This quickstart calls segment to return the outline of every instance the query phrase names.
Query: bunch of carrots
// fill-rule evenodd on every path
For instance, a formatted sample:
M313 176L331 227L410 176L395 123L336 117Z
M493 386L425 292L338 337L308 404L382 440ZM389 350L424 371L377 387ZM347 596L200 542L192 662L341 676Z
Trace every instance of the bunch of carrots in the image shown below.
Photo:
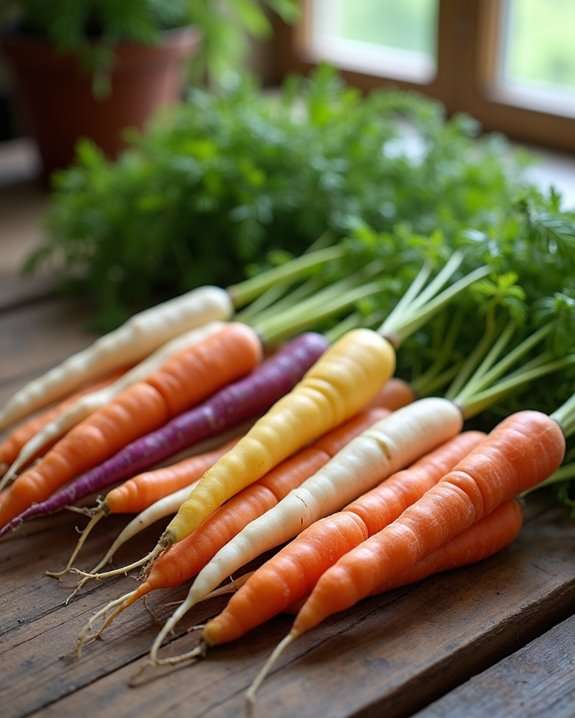
M154 590L191 583L187 597L162 628L149 652L151 664L174 664L205 657L207 649L240 637L281 612L295 613L293 629L278 646L247 693L250 700L280 654L303 633L368 596L487 558L512 542L522 526L521 496L537 487L575 477L574 465L564 464L566 441L575 430L575 352L550 352L554 321L522 326L496 291L477 313L478 284L497 281L488 266L470 267L468 259L456 251L436 269L422 256L412 256L403 293L398 297L378 260L330 283L329 266L345 259L340 248L320 245L301 257L229 289L205 287L146 311L20 390L0 412L0 430L22 421L0 444L0 535L9 534L26 521L72 507L88 515L88 523L61 574L80 576L74 595L87 583L142 568L140 585L95 612L78 637L78 652L105 629L117 615ZM198 645L181 656L160 656L164 640L195 604L228 591L232 595L225 609L204 626ZM413 335L420 338L440 333L434 361L409 384L393 376L403 341ZM130 519L97 565L87 572L74 566L90 533L110 514L126 514ZM552 416L530 409L525 389L555 371L574 380ZM137 534L170 516L150 552L128 565L105 569L121 548ZM465 422L514 394L519 408L487 433L466 429ZM472 316L483 325L471 354L458 353L458 338ZM248 564L259 559L259 569L241 574ZM97 496L93 508L81 503Z

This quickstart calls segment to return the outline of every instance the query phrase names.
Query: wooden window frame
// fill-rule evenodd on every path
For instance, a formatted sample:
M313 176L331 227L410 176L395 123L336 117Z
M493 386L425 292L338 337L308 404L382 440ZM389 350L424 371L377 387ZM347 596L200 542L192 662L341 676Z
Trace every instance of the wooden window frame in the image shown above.
M345 80L365 91L386 87L392 87L416 91L439 100L446 106L448 112L466 112L478 119L485 130L501 131L515 139L575 153L575 118L515 104L503 91L496 89L495 78L502 25L501 16L505 0L438 0L436 74L430 82L422 83L360 72L340 67L340 73ZM292 72L305 73L310 72L317 63L309 59L309 42L312 30L311 15L311 0L301 0L301 21L292 27L279 24L275 38L276 65L280 78Z

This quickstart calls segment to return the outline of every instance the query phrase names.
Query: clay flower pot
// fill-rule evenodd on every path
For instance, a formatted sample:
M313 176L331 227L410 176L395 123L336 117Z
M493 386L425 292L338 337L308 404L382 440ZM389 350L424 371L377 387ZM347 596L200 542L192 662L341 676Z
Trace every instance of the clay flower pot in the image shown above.
M196 52L199 42L199 32L191 27L165 33L162 44L146 45L131 43L119 44L115 50L115 57L110 76L110 92L104 97L95 97L92 90L92 78L75 55L59 53L50 45L24 34L12 33L4 35L0 40L0 49L7 61L13 77L17 101L21 107L27 130L36 141L41 159L44 180L56 169L65 167L73 161L75 145L80 138L90 138L112 159L124 146L123 136L126 128L142 128L156 109L179 101L185 74L185 60Z

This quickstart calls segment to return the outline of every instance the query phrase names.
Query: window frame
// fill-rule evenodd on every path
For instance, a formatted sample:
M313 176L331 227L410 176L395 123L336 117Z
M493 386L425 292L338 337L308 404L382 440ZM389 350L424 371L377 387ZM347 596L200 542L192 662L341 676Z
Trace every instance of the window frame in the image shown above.
M445 105L449 113L466 112L478 119L485 130L502 132L515 139L575 153L575 118L548 110L514 104L513 99L495 85L505 0L438 0L436 74L428 83L422 83L338 67L341 75L348 82L364 91L385 87L391 87L415 91L439 100ZM300 0L300 21L293 26L278 24L275 40L276 62L281 77L291 73L308 73L318 64L308 56L312 29L312 0Z

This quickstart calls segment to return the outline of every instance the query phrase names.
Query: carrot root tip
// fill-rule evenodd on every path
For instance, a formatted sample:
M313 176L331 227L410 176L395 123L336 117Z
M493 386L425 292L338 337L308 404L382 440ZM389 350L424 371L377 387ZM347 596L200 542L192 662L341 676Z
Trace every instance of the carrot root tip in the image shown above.
M107 515L100 501L96 508L90 509L90 519L84 529L80 530L76 527L76 531L80 534L79 538L65 566L61 571L53 572L46 572L46 575L57 578L59 578L71 572L74 562L77 558L87 539L96 525Z
M65 510L91 518L94 512L94 508L84 507L78 507L71 505L64 507L64 511Z
M150 658L150 663L155 666L171 666L180 665L187 662L199 660L205 658L207 650L207 645L205 642L201 641L195 648L185 653L176 656L172 656L161 658L156 655Z
M298 636L293 632L289 632L278 644L270 655L245 694L246 708L248 714L253 714L256 694L259 688L267 676L271 671L277 661L283 653L295 639Z

